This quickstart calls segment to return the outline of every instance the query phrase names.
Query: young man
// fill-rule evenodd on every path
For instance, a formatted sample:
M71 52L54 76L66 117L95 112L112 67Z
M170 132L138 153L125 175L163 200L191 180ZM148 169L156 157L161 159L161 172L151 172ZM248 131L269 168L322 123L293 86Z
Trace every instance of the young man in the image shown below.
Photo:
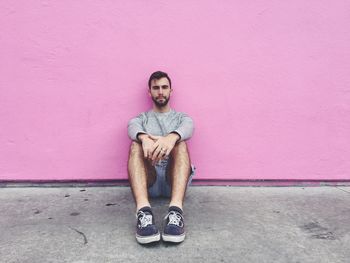
M171 81L169 77L165 72L157 71L150 76L148 84L149 88L148 92L153 102L153 109L147 112L143 112L137 117L130 120L128 124L128 134L132 141L128 163L128 168L129 180L136 204L137 221L136 238L139 243L144 244L159 241L161 235L155 224L151 206L149 201L149 197L156 197L163 196L170 197L169 211L165 218L165 224L162 235L162 239L167 242L173 242L178 243L183 241L185 237L183 210L183 203L187 186L191 181L194 169L191 165L189 155L185 141L191 137L193 132L193 122L191 118L183 113L177 112L171 108L169 102L172 91Z

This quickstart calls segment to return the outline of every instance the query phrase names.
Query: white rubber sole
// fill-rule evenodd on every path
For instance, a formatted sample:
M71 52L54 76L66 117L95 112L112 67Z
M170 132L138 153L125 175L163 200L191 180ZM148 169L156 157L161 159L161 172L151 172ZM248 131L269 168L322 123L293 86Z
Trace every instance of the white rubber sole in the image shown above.
M136 239L138 243L142 244L146 244L154 242L156 242L160 241L160 233L157 233L157 234L150 236L142 236L136 235Z
M181 235L169 235L163 234L162 237L163 241L168 242L179 243L184 241L185 237L185 233Z

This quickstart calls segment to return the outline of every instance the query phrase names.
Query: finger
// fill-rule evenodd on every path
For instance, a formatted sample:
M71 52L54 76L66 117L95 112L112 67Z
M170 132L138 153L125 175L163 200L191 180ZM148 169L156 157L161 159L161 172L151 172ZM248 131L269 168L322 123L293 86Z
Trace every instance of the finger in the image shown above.
M152 151L151 149L152 160L155 160L159 153L161 149L160 145L157 143L156 142L153 146Z
M159 154L158 157L157 155L153 161L154 165L158 164L159 162Z
M167 149L166 152L166 156L170 156L169 155L172 149Z
M162 153L159 159L159 161L164 160L167 156L166 157L166 152Z
M149 159L150 152L149 148L147 148L146 153L146 157L144 158Z
M162 157L163 157L164 151L160 146L159 146L155 152L155 156L154 158L156 162L159 162Z
M143 153L145 160L147 157L147 151L148 153L147 148L144 147L143 149Z
M160 147L159 144L159 142L155 142L151 148L150 150L152 154L153 154L155 150L159 147Z
M154 162L156 158L157 154L157 150L156 149L152 152L151 152L149 157L152 162Z
M168 150L166 148L162 148L161 153L160 154L163 159L167 154Z
M158 148L154 153L152 157L152 158L154 161L158 161L159 157L161 153L161 152Z
M154 143L149 144L147 148L147 159L151 160L152 158L153 153L156 148L157 148L158 144L157 144L153 142Z
M143 154L145 159L147 159L149 148L145 146L144 148L143 146Z
M144 145L140 145L142 146L142 153L145 158L146 150L146 149Z
M166 151L164 150L160 152L157 158L158 162L159 162L164 159L165 159L166 155Z
M165 159L167 155L167 150L163 149L162 150L159 155L158 157L158 161Z

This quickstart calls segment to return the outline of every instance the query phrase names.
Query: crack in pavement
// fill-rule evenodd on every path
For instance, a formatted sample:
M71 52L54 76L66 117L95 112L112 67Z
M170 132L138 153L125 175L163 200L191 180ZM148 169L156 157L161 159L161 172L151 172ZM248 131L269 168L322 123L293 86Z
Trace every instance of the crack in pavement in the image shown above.
M338 187L334 187L337 189L347 193L350 194L350 192L346 190L342 189Z
M79 234L83 236L84 240L84 244L85 246L88 242L86 235L82 232L74 228L70 227L69 228L73 230Z

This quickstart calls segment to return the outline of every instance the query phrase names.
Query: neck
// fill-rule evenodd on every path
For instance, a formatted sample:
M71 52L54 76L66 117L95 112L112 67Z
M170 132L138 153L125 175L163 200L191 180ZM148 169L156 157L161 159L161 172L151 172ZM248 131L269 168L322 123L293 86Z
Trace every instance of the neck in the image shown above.
M153 107L153 111L155 112L162 113L169 112L171 109L169 104L168 104L163 107L159 107L154 104Z

